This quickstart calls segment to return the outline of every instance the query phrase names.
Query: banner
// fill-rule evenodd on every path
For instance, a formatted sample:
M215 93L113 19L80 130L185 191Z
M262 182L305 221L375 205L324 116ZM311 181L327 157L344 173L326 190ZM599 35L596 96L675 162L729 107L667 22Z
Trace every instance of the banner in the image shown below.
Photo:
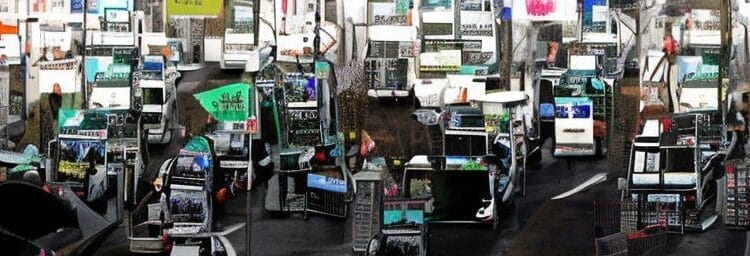
M249 91L252 87L245 83L235 83L211 90L196 94L193 95L200 103L203 108L215 119L218 121L238 121L243 122L247 120L250 106L248 97Z
M167 0L167 16L180 15L214 16L218 16L222 9L223 5L223 1L213 0Z
M577 20L578 16L576 11L577 7L577 0L513 0L512 11L513 20L544 21L573 21Z
M608 14L609 10L607 0L583 0L583 12L582 33L606 33L607 31Z
M420 55L420 71L427 71L450 72L455 72L460 71L462 63L462 50L442 50L438 52L425 52Z
M346 182L345 180L329 177L317 174L309 173L307 176L307 187L311 188L315 188L327 191L342 193L344 193L347 191Z
M393 25L404 26L409 25L409 1L399 0L391 0L389 1L370 1L369 5L370 13L368 24L373 25Z

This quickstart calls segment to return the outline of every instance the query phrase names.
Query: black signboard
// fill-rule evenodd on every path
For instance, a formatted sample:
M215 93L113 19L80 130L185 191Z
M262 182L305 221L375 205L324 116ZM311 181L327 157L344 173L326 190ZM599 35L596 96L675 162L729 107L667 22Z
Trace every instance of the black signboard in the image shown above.
M384 57L385 53L385 47L386 45L384 41L371 41L369 46L369 50L368 57L375 58L380 58Z
M321 140L320 120L318 114L318 109L314 107L310 108L288 108L287 114L288 122L288 145L305 146L312 146L320 144Z
M372 88L404 89L407 83L408 63L408 59L402 58L388 58L386 59L367 59L365 63L365 73L369 83Z
M425 40L424 52L436 52L442 50L460 50L465 51L478 52L482 50L482 40Z
M450 35L454 34L453 33L453 24L451 23L424 23L423 26L423 32L425 36Z

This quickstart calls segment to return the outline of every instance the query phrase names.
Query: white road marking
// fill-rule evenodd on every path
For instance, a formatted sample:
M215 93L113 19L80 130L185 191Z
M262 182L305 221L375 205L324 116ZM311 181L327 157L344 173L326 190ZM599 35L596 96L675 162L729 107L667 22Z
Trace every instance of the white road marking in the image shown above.
M566 198L582 191L602 182L606 181L607 175L606 173L598 173L583 183L572 189L559 195L552 198L552 200L557 200L561 199Z

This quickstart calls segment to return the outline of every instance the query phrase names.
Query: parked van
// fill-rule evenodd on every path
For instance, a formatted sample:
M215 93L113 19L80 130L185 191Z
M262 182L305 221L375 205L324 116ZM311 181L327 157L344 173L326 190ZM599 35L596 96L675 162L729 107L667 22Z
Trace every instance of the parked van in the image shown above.
M143 63L141 73L140 85L143 108L143 117L144 129L148 130L148 143L157 144L166 144L171 142L172 134L172 128L175 124L176 120L176 100L177 96L176 92L175 79L181 75L175 70L167 67L171 64L166 64L162 55L147 55L143 57Z

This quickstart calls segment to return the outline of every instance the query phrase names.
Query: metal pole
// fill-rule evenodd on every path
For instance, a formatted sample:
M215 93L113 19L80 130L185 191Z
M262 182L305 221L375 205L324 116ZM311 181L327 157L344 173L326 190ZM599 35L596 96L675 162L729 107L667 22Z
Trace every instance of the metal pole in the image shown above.
M247 241L246 255L251 256L252 240L252 231L251 198L252 185L253 181L252 176L254 172L254 168L252 159L253 151L252 152L253 144L253 134L249 134L248 151L249 152L248 157L247 183L246 204L246 243ZM254 24L254 43L257 48L259 45L259 23L257 20ZM253 0L253 7L254 17L260 17L260 0ZM255 88L255 83L253 82L253 86L249 89L253 90L252 93L247 96L256 96L250 98L255 101L251 103L251 106L256 106L257 96L254 94L258 91ZM255 107L255 112L256 120L260 120L259 109ZM255 80L255 76L251 76L251 79Z
M81 67L81 79L82 83L83 99L84 103L82 108L85 109L88 107L87 101L88 93L88 88L86 78L86 69L85 64L87 52L86 54L87 29L86 26L87 22L88 4L88 0L83 0L83 27L82 25L83 33L83 39L82 41L83 49ZM75 93L74 98L73 103L75 100Z
M730 18L731 12L729 12L729 0L722 0L720 3L720 24L721 42L719 68L718 83L718 99L717 99L719 111L725 117L725 105L721 103L723 102L722 94L723 80L727 74L724 74L728 67L730 56L729 48L731 47L731 32L732 32L730 24L731 16Z
M501 46L502 44L502 58L501 62L499 75L502 82L504 83L503 86L507 86L509 89L511 83L510 81L513 50L512 28L513 30L512 20L508 19L501 22L503 32ZM503 6L498 6L498 8L504 8L504 4ZM496 11L502 12L502 9ZM521 79L525 79L523 76Z
M252 240L253 231L252 204L252 199L251 192L253 176L253 136L251 133L249 137L248 147L247 168L247 186L248 190L246 194L245 211L247 211L247 214L245 214L245 235L247 238L247 256L252 255Z

